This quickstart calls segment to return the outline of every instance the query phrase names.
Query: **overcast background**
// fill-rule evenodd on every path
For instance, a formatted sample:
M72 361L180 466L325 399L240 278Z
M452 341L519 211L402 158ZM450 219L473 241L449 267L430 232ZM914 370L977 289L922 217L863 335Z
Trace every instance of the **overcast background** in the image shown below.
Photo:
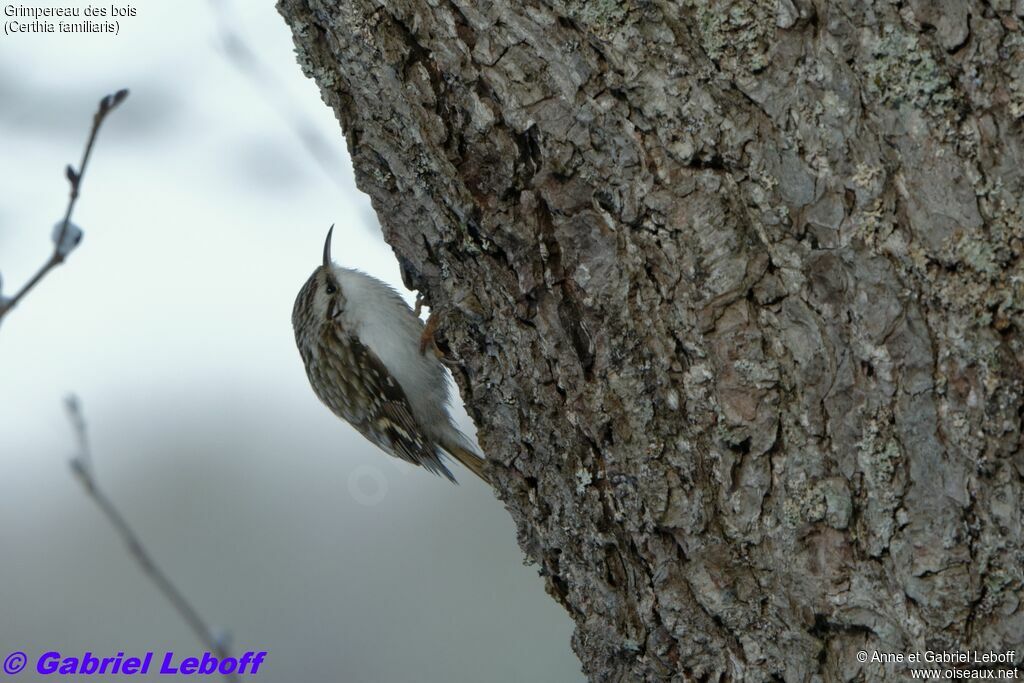
M291 337L290 312L295 293L318 262L327 225L335 222L334 257L393 283L404 293L392 252L382 240L368 201L355 188L345 146L332 114L294 62L289 32L269 0L225 3L160 1L136 2L137 17L121 19L120 34L0 36L0 275L10 296L48 257L50 228L62 215L67 196L63 165L78 161L98 97L128 86L132 96L105 124L86 175L75 220L86 232L80 248L3 320L0 336L0 656L24 649L32 661L43 651L143 654L151 650L193 656L203 649L137 567L67 468L75 443L61 403L68 391L79 394L89 426L97 475L161 564L211 624L231 629L234 651L268 650L261 681L424 682L583 681L570 647L571 620L545 593L535 567L524 566L512 522L498 500L463 469L459 487L384 456L316 402ZM264 70L246 73L225 42L225 26L253 47ZM321 138L318 161L304 141ZM35 680L30 672L10 680Z

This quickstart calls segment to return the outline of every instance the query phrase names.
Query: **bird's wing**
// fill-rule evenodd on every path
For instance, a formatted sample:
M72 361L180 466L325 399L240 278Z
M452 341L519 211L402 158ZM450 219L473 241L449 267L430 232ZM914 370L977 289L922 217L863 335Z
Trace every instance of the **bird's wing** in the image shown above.
M354 361L365 386L365 395L371 397L363 421L355 426L371 440L402 459L422 466L434 473L455 481L454 477L441 460L434 444L424 436L412 413L409 402L402 388L375 353L353 336L348 339Z

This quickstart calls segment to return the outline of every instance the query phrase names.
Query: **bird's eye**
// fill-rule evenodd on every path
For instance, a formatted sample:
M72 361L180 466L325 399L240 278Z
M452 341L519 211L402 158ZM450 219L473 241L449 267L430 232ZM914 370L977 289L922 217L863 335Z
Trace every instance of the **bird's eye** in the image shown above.
M329 282L326 287L326 291L328 295L334 295L337 291L337 289L334 284Z

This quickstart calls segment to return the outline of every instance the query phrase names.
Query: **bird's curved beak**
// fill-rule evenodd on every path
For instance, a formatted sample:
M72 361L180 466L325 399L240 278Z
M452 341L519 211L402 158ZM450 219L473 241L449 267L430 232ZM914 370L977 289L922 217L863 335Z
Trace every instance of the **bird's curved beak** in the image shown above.
M323 257L323 266L325 269L329 269L331 265L331 242L334 225L333 223L327 234L324 246Z

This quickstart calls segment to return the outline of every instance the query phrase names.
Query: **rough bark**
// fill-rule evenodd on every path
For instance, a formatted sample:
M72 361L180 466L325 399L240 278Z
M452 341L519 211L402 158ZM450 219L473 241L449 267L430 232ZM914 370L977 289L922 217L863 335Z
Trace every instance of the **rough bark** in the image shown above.
M304 71L316 80L347 137L360 187L369 194L408 279L443 316L438 335L492 464L496 490L518 525L521 547L542 569L549 591L577 621L573 646L593 681L674 680L873 680L902 676L901 669L857 662L856 651L1015 650L1024 656L1022 517L1024 381L1024 131L1024 0L534 0L525 4L459 0L279 0Z

